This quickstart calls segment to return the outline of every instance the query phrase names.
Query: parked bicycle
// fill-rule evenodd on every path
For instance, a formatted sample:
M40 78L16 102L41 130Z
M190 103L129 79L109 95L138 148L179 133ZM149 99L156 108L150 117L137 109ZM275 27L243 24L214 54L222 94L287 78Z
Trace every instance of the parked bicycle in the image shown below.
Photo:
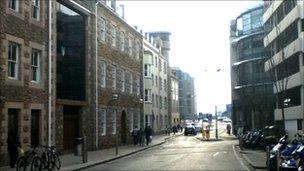
M42 159L42 165L43 169L53 170L55 168L59 170L61 166L60 157L59 159L59 154L56 150L55 146L43 146L45 145L41 146L43 150L41 157Z
M42 169L42 161L38 154L38 148L36 147L29 147L28 151L27 151L24 153L20 153L20 154L17 160L16 165L16 170L19 171L26 171L26 169L29 165L31 167L31 171L41 171Z

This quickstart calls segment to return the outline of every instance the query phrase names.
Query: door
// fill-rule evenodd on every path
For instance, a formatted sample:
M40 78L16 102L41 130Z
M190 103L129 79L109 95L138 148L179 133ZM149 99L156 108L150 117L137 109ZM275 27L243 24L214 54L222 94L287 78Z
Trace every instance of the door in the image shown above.
M8 109L8 134L11 134L15 139L15 137L19 137L19 133L18 129L19 121L18 117L19 113L19 109Z
M40 110L31 110L31 144L32 146L37 147L39 144L39 140L40 130L39 132L40 124Z
M79 138L79 109L81 108L74 106L64 106L63 111L64 120L63 123L63 146L64 150L69 150L73 149L73 144L74 138Z
M121 132L120 130L121 134L121 143L124 144L126 143L126 129L127 131L126 124L126 113L124 110L121 115Z

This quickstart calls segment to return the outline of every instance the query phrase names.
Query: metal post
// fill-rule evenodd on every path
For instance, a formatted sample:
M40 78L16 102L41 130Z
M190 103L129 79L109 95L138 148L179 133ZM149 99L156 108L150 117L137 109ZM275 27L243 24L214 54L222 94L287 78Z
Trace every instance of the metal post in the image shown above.
M82 153L83 159L83 163L86 163L88 161L88 157L87 148L86 136L84 136L83 139Z
M267 170L270 171L270 148L268 145L266 148L266 156L267 166Z
M281 154L279 149L276 155L276 170L279 171L280 171L280 160L281 162L280 156Z
M217 106L215 106L215 120L216 118L215 123L215 127L216 131L215 129L216 139L218 139L218 127L217 118L218 120L217 113Z
M116 125L116 143L115 150L115 154L118 155L118 136L117 127L117 123Z

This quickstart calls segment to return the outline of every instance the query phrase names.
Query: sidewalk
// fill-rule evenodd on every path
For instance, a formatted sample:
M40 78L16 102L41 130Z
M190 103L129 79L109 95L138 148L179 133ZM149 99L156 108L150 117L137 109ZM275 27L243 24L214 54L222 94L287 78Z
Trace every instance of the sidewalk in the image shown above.
M131 145L123 146L119 146L118 151L118 155L115 154L115 146L114 148L104 149L96 151L89 151L88 154L88 162L86 163L82 163L82 157L76 156L72 154L61 155L60 157L61 163L61 169L59 170L78 170L87 168L96 165L112 161L129 155L134 154L147 149L160 145L166 142L166 140L173 138L180 135L184 134L180 132L175 135L171 134L170 136L164 135L155 135L153 138L152 142L148 146L144 145L143 147ZM0 167L0 170L14 171L17 169L11 169L8 167Z
M267 169L266 162L267 158L266 156L266 152L262 150L252 150L248 149L240 150L239 146L237 145L236 144L235 148L247 162L252 167L256 169Z

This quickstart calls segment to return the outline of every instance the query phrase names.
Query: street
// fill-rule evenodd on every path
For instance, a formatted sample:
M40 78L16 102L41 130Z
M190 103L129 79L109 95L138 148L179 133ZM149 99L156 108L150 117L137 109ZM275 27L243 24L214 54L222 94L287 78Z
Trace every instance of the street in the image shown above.
M192 136L186 136L182 135L169 140L164 144L160 146L146 150L142 152L107 163L88 168L88 170L249 170L242 160L237 155L234 150L234 146L238 142L231 136L229 137L224 130L220 130L221 136L220 134L221 141L201 141L196 138L202 135Z

